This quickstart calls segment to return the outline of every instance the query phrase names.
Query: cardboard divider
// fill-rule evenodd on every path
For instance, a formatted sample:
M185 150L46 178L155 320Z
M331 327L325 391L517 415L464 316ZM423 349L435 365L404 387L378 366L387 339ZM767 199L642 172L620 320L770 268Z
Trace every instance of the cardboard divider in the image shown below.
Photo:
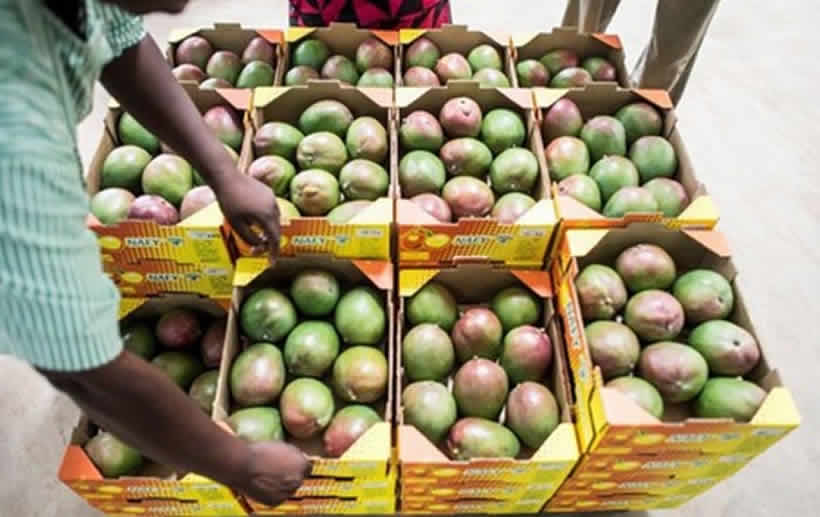
M572 372L575 400L576 427L583 458L548 507L549 511L566 511L578 501L590 498L590 508L604 508L607 500L613 509L642 509L675 506L733 474L800 424L800 418L792 398L766 354L766 346L754 329L753 319L746 308L738 273L723 235L713 230L674 230L659 224L634 223L621 228L578 230L568 230L559 245L559 253L552 266L558 310L564 331L563 338ZM725 419L701 419L691 416L679 406L669 405L662 419L654 418L628 398L605 386L600 369L592 363L573 279L589 264L611 264L624 249L639 243L659 245L672 256L680 273L696 268L715 270L730 280L735 296L734 310L728 319L751 333L760 345L761 361L746 377L767 391L768 395L752 420L746 423ZM622 501L628 495L629 505L621 506L610 501Z
M174 225L162 225L150 220L126 220L115 224L103 225L91 214L88 218L88 226L97 235L104 266L110 271L115 269L130 270L141 270L140 264L150 261L162 262L161 269L184 274L197 271L207 267L231 268L236 253L229 238L229 227L216 202ZM215 106L224 105L234 107L245 119L243 147L250 145L251 132L245 114L251 103L251 90L224 90L212 91L200 90L190 84L182 84L201 113ZM108 154L121 144L117 136L117 124L124 111L118 104L112 103L105 119L105 129L89 168L86 178L88 195L92 196L100 190L103 165ZM150 289L144 288L128 295L135 296L154 294ZM202 294L218 294L203 289Z
M358 512L372 504L384 510L387 499L395 501L396 468L391 458L393 410L393 379L390 375L385 397L375 408L382 414L384 421L373 426L363 435L339 458L323 457L321 437L305 441L289 440L311 456L313 471L292 499L275 508L270 508L248 498L247 502L258 514L303 513L313 511L320 507L328 513ZM228 319L225 349L223 354L213 414L215 420L220 421L228 418L232 408L228 378L233 359L247 345L241 335L238 318L243 301L251 292L263 287L287 287L294 276L303 270L320 269L333 273L345 289L359 284L377 288L383 294L388 323L382 348L388 360L388 368L392 373L394 361L393 272L392 263L380 261L350 261L316 255L297 257L282 257L270 268L267 259L243 258L238 260L234 294ZM347 404L337 399L337 410Z
M511 86L514 86L514 74L510 75L511 66L514 69L511 53L511 40L509 34L500 32L488 32L472 30L465 25L446 25L440 28L422 29L400 29L399 34L400 44L398 50L398 55L396 75L396 87L403 86L403 76L407 69L404 63L404 55L408 47L419 38L424 37L428 39L438 46L441 56L451 53L457 53L463 55L466 59L470 51L479 45L486 44L493 46L503 58L502 70L508 77Z
M182 28L174 29L170 32L166 49L166 59L172 68L177 65L175 54L177 46L185 39L195 35L203 37L210 42L215 51L224 50L233 52L241 58L244 51L250 41L257 37L261 37L269 43L274 46L274 60L270 63L274 69L274 82L272 86L281 84L285 40L283 31L276 29L252 28L243 28L239 23L214 23L213 27L189 28Z
M682 184L690 200L690 204L676 217L667 217L660 213L629 213L620 218L609 218L592 210L568 195L560 195L554 183L553 188L556 210L561 222L549 254L548 262L554 258L557 251L556 246L566 231L575 228L609 228L622 226L635 222L659 222L671 228L713 228L718 222L719 212L712 199L696 175L694 166L677 126L677 118L667 92L660 90L630 90L619 88L611 83L597 83L578 89L564 90L537 88L532 89L536 105L540 108L539 120L543 120L544 115L550 106L562 98L570 99L577 105L585 121L597 115L613 115L620 108L633 102L648 102L661 113L664 123L663 136L669 140L676 152L679 167L674 178ZM549 142L544 142L545 149Z
M355 64L356 51L359 45L366 40L373 37L390 47L393 53L394 64L393 69L389 70L394 76L394 85L399 77L398 58L399 32L392 30L372 30L358 27L352 23L331 22L327 27L289 27L285 33L285 42L282 63L282 73L275 86L284 86L284 75L292 68L291 61L291 54L294 48L302 41L308 39L315 39L320 40L326 44L330 51L330 56L337 55L342 55L348 58ZM321 79L310 81L322 83L326 82L334 83L338 81ZM392 88L364 88L379 90L392 90Z
M395 174L393 154L396 148L390 143L394 141L391 135L392 90L371 88L361 89L342 85L337 81L322 81L306 86L279 88L260 88L255 91L254 100L255 107L251 123L253 135L264 123L275 121L286 122L297 127L299 116L310 105L320 100L333 99L345 104L352 112L354 117L371 116L380 121L388 132L388 155L383 165L391 178L387 196L376 200L345 224L332 224L324 217L300 217L281 220L280 256L290 256L304 254L322 254L351 259L379 259L386 260L390 258L390 235L393 218L392 178ZM248 246L238 235L233 234L240 256L258 256L257 251ZM240 160L241 170L246 173L256 155L250 143Z
M401 511L407 513L422 511L426 513L537 513L557 489L575 465L579 455L571 415L571 396L568 371L552 306L552 293L547 272L503 269L486 265L461 265L442 269L406 269L399 272L400 299L397 317L396 386ZM555 396L561 412L559 425L538 450L526 450L516 459L493 458L458 461L449 459L443 451L414 427L404 423L400 399L402 391L408 383L403 374L401 344L406 328L404 321L405 300L431 280L440 283L452 292L460 307L484 305L500 290L513 286L525 286L543 300L543 325L554 346L553 362L545 384Z
M513 224L503 224L492 218L462 218L452 223L443 223L435 219L409 200L403 198L398 180L398 162L405 152L398 146L396 160L396 211L398 260L401 267L427 267L473 261L505 264L511 267L541 267L557 221L549 187L549 173L543 158L542 138L535 116L530 91L525 89L480 88L475 82L455 81L446 87L426 88L400 88L396 90L397 115L393 132L397 133L401 118L416 110L425 110L437 116L442 107L449 99L461 96L472 98L480 105L484 114L495 108L506 108L518 112L525 122L527 129L526 145L535 155L539 165L539 180L532 195L538 202Z
M511 35L512 67L511 77L515 87L520 87L515 67L519 62L528 59L538 60L550 51L560 49L567 49L575 51L580 59L579 66L585 57L601 57L607 59L615 68L617 72L617 84L626 88L630 87L629 76L625 63L625 54L619 36L612 34L580 34L575 28L555 27L550 32L540 33L520 33Z
M59 468L58 478L66 485L95 508L108 514L137 514L149 516L171 515L182 516L214 517L227 515L236 516L248 515L244 505L232 490L203 476L181 472L153 463L147 457L140 474L112 479L104 478L87 454L83 447L98 428L83 415L72 431L71 439ZM227 308L223 300L216 300L192 294L176 294L145 298L123 298L120 308L121 325L134 320L153 320L173 308L188 308L218 319L227 315Z

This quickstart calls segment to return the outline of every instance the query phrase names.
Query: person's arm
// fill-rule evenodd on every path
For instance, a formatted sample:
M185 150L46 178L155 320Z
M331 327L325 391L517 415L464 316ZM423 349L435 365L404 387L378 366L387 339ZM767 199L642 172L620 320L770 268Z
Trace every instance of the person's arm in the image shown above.
M224 214L233 228L248 243L255 246L266 244L275 256L279 243L279 212L272 189L246 175L240 174L222 144L204 123L201 115L189 97L173 76L168 65L151 37L147 34L138 44L126 50L103 69L101 81L110 94L133 116L163 141L190 161L214 191ZM263 238L251 230L252 225L263 231Z
M70 396L93 421L157 462L183 470L199 473L240 491L263 503L274 505L286 500L301 484L303 477L310 473L310 464L299 449L283 442L264 442L248 444L214 424L198 406L165 375L148 363L126 351L109 363L93 370L71 373L40 371L58 389Z

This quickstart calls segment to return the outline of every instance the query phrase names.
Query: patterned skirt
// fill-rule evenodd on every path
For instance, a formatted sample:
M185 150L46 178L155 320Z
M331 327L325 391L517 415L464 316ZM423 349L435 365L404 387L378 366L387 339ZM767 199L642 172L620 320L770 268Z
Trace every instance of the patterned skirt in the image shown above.
M451 22L450 0L290 0L290 26L325 26L332 22L351 22L362 28L384 29L413 28L435 28Z

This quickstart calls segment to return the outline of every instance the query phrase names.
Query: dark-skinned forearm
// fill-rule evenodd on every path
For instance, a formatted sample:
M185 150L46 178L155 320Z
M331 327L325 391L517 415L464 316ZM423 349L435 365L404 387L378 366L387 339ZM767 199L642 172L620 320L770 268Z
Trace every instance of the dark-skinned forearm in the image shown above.
M152 37L148 35L139 43L105 66L100 80L109 93L133 116L160 139L191 162L208 184L218 192L220 183L230 179L223 176L237 169L221 143L203 122L201 114L172 74L168 65Z
M245 443L216 426L196 404L165 375L153 366L126 350L113 361L96 369L74 373L42 372L56 387L71 397L87 414L96 423L136 448L155 461L185 471L197 472L234 488L245 479L249 450Z

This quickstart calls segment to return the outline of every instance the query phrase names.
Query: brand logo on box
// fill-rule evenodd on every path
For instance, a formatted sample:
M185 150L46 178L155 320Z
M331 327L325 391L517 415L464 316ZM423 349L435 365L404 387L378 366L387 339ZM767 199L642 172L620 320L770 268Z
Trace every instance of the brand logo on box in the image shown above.
M453 239L453 244L457 246L480 246L485 245L493 241L493 237L486 235L456 235Z
M291 240L292 245L297 246L323 246L328 239L324 236L316 235L298 235L292 237Z
M371 239L374 238L381 238L384 234L382 230L374 228L360 228L356 230L356 236L358 237Z
M173 282L177 281L180 277L180 275L172 273L147 273L145 278L149 281L159 283L164 283Z
M155 248L160 247L163 243L164 239L153 237L127 237L124 239L126 247L139 248ZM173 245L170 239L167 240Z

